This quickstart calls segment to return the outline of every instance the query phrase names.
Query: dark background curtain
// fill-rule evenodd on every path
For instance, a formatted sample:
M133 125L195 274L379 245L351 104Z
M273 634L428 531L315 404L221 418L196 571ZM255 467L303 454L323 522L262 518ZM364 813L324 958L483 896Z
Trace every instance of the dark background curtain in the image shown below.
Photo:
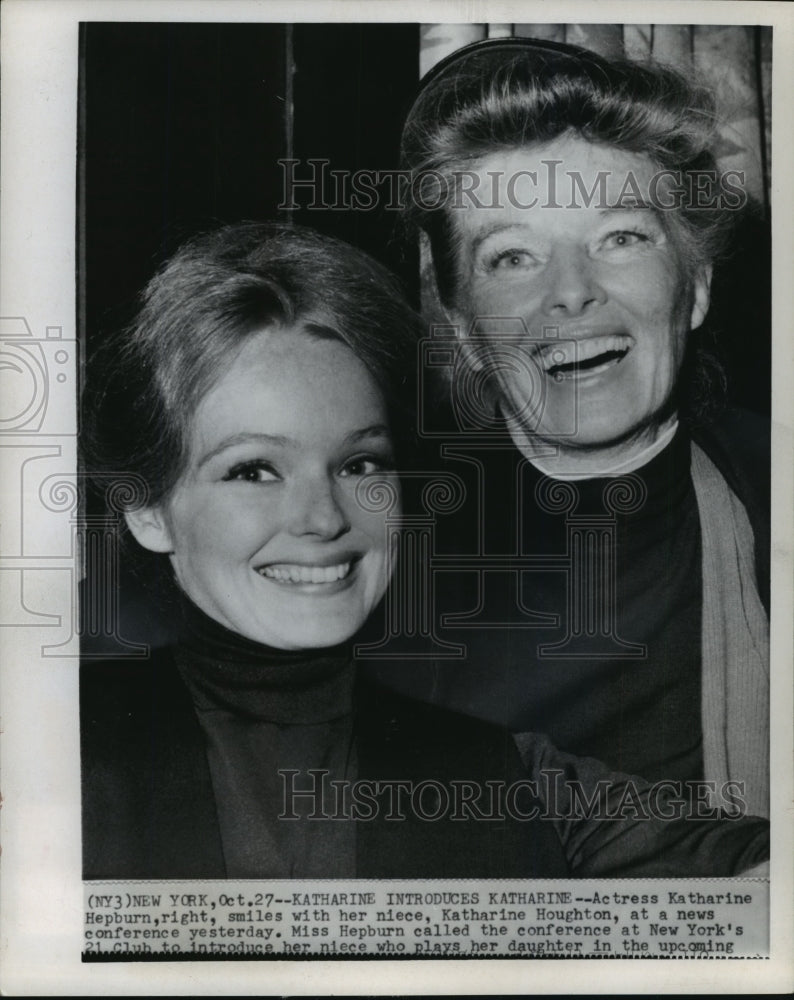
M158 266L189 236L218 224L243 220L292 220L354 242L399 272L416 294L417 262L392 239L397 214L379 205L369 211L311 208L312 195L304 189L295 189L296 210L284 210L284 175L279 159L297 159L296 177L309 176L308 159L326 160L325 171L394 170L398 162L400 127L410 105L418 76L419 31L417 25L317 24L139 24L114 22L83 24L81 33L80 178L78 222L80 282L79 327L87 345L133 315L137 293Z

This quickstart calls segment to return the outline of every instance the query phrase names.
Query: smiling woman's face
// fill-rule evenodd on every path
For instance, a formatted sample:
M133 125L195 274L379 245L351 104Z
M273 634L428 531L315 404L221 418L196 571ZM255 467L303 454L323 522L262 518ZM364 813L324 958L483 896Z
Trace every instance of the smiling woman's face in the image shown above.
M128 524L140 543L153 551L169 552L180 588L210 617L245 637L283 649L315 648L344 642L359 629L385 591L388 567L384 514L364 511L356 499L356 487L367 473L388 474L394 463L384 397L366 368L347 346L336 340L316 338L298 330L269 330L254 336L200 404L192 422L186 469L164 506L128 514Z
M459 296L454 318L466 331L475 317L520 318L527 330L523 364L509 365L498 375L501 406L517 438L546 441L568 451L619 448L628 454L652 442L669 409L689 330L702 322L708 305L708 275L686 282L681 276L675 247L657 209L614 206L630 172L640 191L647 194L655 167L647 157L593 144L575 136L565 136L546 145L488 155L476 164L480 192L490 192L486 208L465 202L463 208L451 210L459 246Z

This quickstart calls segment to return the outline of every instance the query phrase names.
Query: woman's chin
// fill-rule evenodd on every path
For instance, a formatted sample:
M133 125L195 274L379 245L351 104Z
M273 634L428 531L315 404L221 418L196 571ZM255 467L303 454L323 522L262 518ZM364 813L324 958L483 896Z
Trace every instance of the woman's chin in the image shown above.
M339 624L335 627L321 628L315 622L307 626L299 627L289 632L285 631L277 642L269 643L277 648L282 648L290 650L314 650L341 645L350 639L359 629L363 622L358 625Z
M609 452L616 448L625 448L629 450L636 446L643 447L652 444L664 422L649 416L648 412L619 412L613 404L599 407L580 408L574 432L552 420L543 421L535 430L534 437L550 447L557 447L561 453L575 454L580 453Z
M363 626L366 616L358 610L351 609L350 612L308 615L297 615L292 619L288 615L281 616L278 621L268 622L260 622L246 630L249 638L275 648L293 651L302 649L309 650L335 646L345 643Z

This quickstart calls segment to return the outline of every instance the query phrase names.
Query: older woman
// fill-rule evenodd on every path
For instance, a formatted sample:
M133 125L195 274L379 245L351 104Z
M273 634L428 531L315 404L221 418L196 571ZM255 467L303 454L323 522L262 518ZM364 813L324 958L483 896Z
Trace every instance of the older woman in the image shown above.
M457 325L462 346L452 385L459 438L451 452L477 470L471 486L485 503L470 534L438 539L439 551L516 556L514 565L440 576L439 605L452 636L468 644L468 662L435 672L433 697L466 711L548 733L559 746L650 778L742 783L751 812L768 811L768 507L763 433L738 414L707 415L709 371L695 339L708 311L712 268L725 245L730 214L745 200L735 178L719 177L711 151L716 124L710 96L667 68L608 62L582 49L524 38L477 43L452 55L428 74L403 131L403 163L411 172L408 220L424 235L432 260L431 282L443 321ZM575 527L600 519L608 541L602 553L574 549ZM471 415L486 397L495 411L473 430ZM615 504L610 483L622 476L629 499ZM486 445L500 425L511 445Z

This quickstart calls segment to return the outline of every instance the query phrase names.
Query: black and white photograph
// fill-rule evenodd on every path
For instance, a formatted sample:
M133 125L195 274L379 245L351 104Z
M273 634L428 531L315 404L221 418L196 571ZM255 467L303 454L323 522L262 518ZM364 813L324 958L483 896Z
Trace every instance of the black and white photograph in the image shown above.
M790 195L780 182L792 157L787 107L794 25L780 4L492 4L473 12L456 4L92 3L9 2L3 20L2 536L4 989L11 995L159 993L589 993L596 977L620 992L774 991L791 987L791 689L792 395Z

